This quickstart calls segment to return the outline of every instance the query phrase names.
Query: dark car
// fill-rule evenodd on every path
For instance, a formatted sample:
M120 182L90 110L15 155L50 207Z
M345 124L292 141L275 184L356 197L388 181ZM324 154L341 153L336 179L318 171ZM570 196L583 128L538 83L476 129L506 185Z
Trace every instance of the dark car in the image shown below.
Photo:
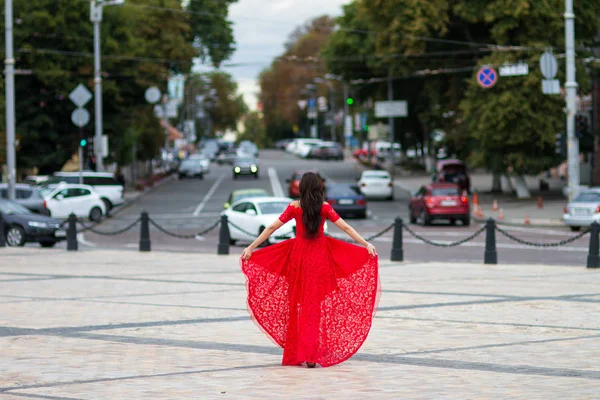
M233 165L237 157L237 153L235 149L231 149L233 150L222 151L216 159L217 164L220 165L226 164Z
M15 202L7 200L0 200L0 213L4 221L4 231L6 242L9 246L22 246L28 242L39 242L42 247L52 247L59 241L65 240L66 236L66 232L62 229L62 225L61 221L45 216L34 214L24 207Z
M43 215L49 215L45 202L38 188L36 187L24 184L15 184L15 201L29 210L35 213ZM0 198L4 199L8 199L8 184L0 184Z
M469 200L467 196L462 194L462 190L458 185L450 183L434 183L421 187L411 198L409 205L409 214L411 223L419 223L423 225L430 225L433 220L448 220L453 224L459 219L465 227L470 225L470 219Z
M436 168L436 172L432 178L433 183L452 183L457 184L462 191L466 190L470 194L470 180L466 166L462 161L453 159L452 159L438 161Z
M233 179L237 179L240 175L253 175L257 180L259 176L259 167L257 159L251 156L246 155L244 156L238 156L233 164Z
M366 198L360 191L359 187L354 184L345 184L327 184L325 196L326 200L340 216L351 215L361 218L367 218L367 203Z
M323 183L326 182L324 178L320 176L319 172L315 170L295 170L291 177L285 180L289 184L288 189L288 197L294 198L298 198L300 196L299 191L299 184L302 177L305 173L311 172L316 174L320 178Z
M283 139L276 142L275 143L275 148L281 150L285 150L288 144L292 142L294 140L289 138L287 139Z
M341 144L334 142L325 142L311 149L307 158L311 158L325 160L337 160L342 161L344 158L344 150Z

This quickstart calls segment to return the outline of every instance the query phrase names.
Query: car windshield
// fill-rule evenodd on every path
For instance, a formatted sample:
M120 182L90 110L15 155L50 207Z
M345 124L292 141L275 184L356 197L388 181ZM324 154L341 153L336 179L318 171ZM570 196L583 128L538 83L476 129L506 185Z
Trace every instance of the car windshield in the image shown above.
M20 205L16 203L8 201L0 201L0 212L7 215L16 215L31 214L31 212L27 209Z
M246 192L248 193L244 193L234 194L232 201L232 203L234 203L241 199L259 197L264 197L269 195L265 192Z
M327 187L327 195L330 197L340 197L355 196L360 195L360 191L357 186L351 185L332 185Z
M199 160L186 160L181 163L182 168L183 167L192 167L198 164L199 164Z
M366 173L363 175L365 179L383 179L387 180L390 179L390 175L386 173Z
M259 206L260 210L262 214L279 214L283 213L289 204L289 202L266 202L264 203L260 203Z
M252 158L248 157L240 157L235 161L238 163L253 163L256 161Z
M584 192L579 195L574 201L575 202L585 202L596 203L600 203L600 193L592 192Z
M438 188L432 189L431 194L432 192L432 196L458 196L459 194L459 188L449 187L447 188Z

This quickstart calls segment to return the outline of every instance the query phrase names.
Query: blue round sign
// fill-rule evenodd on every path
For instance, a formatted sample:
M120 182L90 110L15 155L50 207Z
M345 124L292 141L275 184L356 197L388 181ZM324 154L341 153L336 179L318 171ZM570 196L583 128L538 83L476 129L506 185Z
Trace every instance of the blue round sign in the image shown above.
M480 86L484 88L489 88L493 87L496 83L498 79L498 75L494 68L484 66L479 69L477 73L477 81Z

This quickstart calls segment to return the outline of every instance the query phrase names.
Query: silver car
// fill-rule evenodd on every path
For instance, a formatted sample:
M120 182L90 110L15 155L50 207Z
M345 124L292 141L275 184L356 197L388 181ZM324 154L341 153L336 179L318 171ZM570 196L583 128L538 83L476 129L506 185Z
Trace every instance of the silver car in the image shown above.
M44 200L40 192L38 187L32 186L25 184L16 184L15 187L16 202L31 211L38 214L45 215L49 214ZM0 198L8 199L8 184L0 184Z
M579 231L582 226L590 226L594 221L599 222L600 220L600 189L588 189L583 191L571 202L564 209L562 218L565 224L569 226L574 231Z

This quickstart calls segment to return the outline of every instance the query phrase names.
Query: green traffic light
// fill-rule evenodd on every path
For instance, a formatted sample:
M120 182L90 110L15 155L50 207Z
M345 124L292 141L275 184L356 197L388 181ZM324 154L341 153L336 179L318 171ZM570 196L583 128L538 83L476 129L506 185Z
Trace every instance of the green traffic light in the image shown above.
M85 139L81 139L80 141L80 145L81 147L85 147L87 144L87 140Z
M347 104L350 105L352 105L354 102L353 98L348 98L347 100Z

